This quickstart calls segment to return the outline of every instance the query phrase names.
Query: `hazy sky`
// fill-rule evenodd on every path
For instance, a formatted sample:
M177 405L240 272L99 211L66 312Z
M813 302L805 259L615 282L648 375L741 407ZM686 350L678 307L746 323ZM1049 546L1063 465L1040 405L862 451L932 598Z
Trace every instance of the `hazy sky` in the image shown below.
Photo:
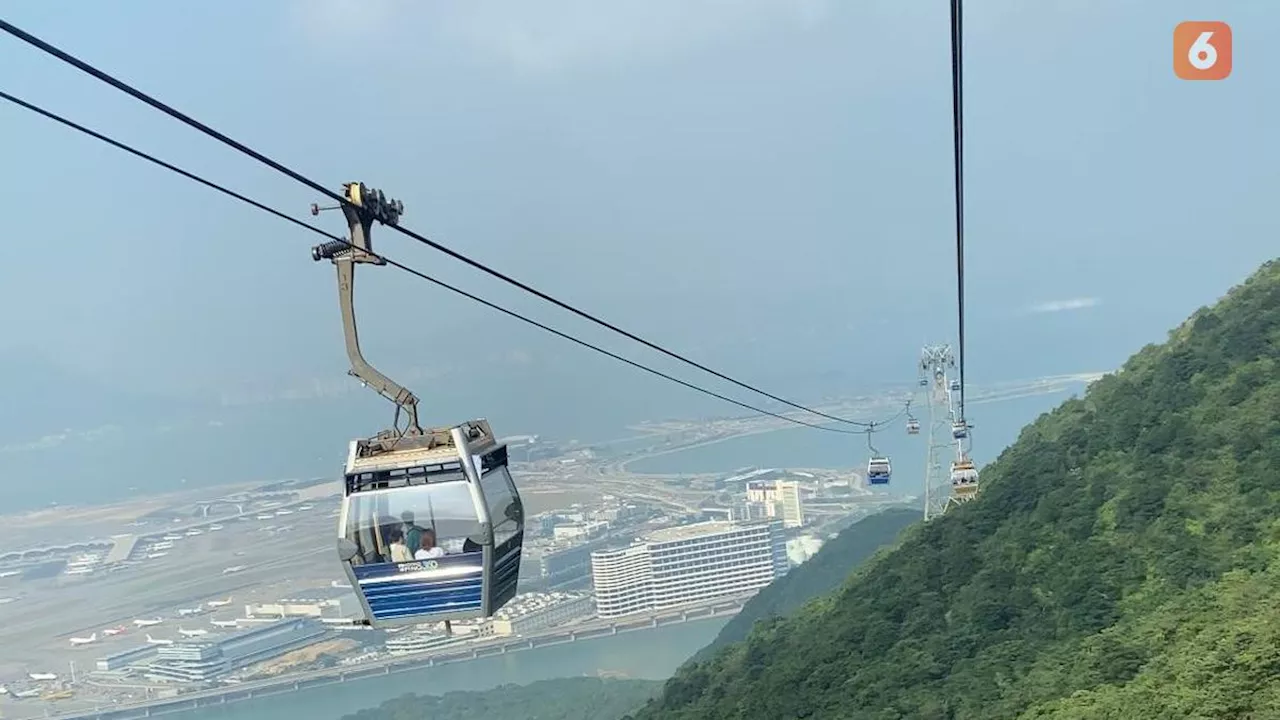
M359 179L405 201L404 224L648 336L762 384L798 373L853 372L867 385L909 379L920 343L953 340L955 306L948 3L892 0L655 0L504 2L285 0L206 3L9 0L4 17L334 188ZM1107 369L1276 254L1280 165L1280 5L1271 0L1223 2L1155 0L970 0L966 20L967 222L971 377L995 380L1050 372ZM0 108L9 257L0 267L0 296L9 322L0 349L31 351L114 384L186 393L340 379L345 371L332 267L310 262L313 236L6 104ZM366 353L377 366L455 372L477 360L488 368L540 363L633 377L391 269L361 270L358 288ZM13 39L0 36L0 87L304 217L314 193ZM1234 26L1235 69L1224 83L1188 83L1172 76L1172 27L1185 19L1222 19ZM602 335L394 233L380 231L378 250L593 339ZM333 213L322 224L337 233L343 222Z

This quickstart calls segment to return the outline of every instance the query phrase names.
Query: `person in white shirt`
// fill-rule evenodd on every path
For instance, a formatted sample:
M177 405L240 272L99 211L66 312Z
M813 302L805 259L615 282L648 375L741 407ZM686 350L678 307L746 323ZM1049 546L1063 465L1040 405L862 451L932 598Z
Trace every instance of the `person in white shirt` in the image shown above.
M422 532L420 541L422 546L414 553L415 560L422 560L442 557L447 553L436 544L436 537L433 530L427 529Z

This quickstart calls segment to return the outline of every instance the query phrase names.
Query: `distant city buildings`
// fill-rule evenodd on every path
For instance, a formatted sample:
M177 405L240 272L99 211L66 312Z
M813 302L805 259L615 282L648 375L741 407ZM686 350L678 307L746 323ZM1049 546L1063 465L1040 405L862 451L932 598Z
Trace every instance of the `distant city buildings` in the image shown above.
M804 525L804 513L801 492L801 484L797 481L777 481L774 486L774 493L776 497L777 515L781 517L785 528L797 528Z
M592 585L595 591L597 616L606 618L691 604L720 597L739 596L755 592L786 572L789 567L784 540L779 522L736 522L711 521L658 530L624 548L592 552Z
M779 480L775 481L754 481L747 484L746 498L748 503L744 509L744 520L754 514L753 506L761 508L766 517L781 519L786 528L796 528L804 525L804 514L801 482L793 480Z

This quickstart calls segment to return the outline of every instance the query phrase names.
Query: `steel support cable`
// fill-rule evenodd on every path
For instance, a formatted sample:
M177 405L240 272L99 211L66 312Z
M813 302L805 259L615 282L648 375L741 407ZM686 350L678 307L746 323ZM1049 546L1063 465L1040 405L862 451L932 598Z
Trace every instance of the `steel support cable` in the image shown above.
M473 301L561 338L630 366L687 388L765 416L769 416L805 427L844 434L860 434L864 430L846 430L810 423L756 407L662 372L551 327L517 312L513 311L382 255L370 252L369 254L384 261L389 265ZM75 130L256 208L311 232L352 248L348 241L237 192L26 101L0 90L0 98L53 121Z
M958 363L960 388L959 393L959 420L967 422L965 415L965 323L963 167L963 115L962 14L961 0L951 0L951 29L953 102L956 232L956 260L958 315Z
M752 392L793 408L837 422L867 428L870 423L835 416L794 402L760 389L661 346L533 287L485 264L402 226L395 225L388 227L455 259L580 317L658 352ZM231 138L101 70L1 19L0 29L189 126L260 162L323 195L342 204L350 203L346 198L311 179Z

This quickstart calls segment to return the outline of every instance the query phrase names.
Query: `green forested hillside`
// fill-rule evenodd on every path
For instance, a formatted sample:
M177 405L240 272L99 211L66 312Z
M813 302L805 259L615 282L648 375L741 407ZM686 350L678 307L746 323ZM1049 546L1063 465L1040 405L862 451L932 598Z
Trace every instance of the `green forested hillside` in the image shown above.
M646 680L609 680L591 677L551 679L522 686L508 685L484 691L453 692L438 696L408 694L384 703L380 706L345 716L344 720L613 720L642 705L660 690L661 682Z
M1145 347L1121 369L1024 429L1017 441L984 470L981 498L935 521L909 529L901 546L864 566L844 588L787 619L756 626L748 640L680 672L637 718L753 718L1023 720L1243 719L1280 717L1280 338L1280 265L1272 261L1213 308L1200 310L1162 345Z
M747 602L741 611L722 628L713 642L697 654L696 659L708 659L720 648L745 639L756 621L789 615L811 600L834 590L847 579L853 570L881 549L892 544L905 528L921 519L921 511L917 509L891 508L860 520L842 531L834 538L826 542L815 556L789 572L786 577L764 588Z

